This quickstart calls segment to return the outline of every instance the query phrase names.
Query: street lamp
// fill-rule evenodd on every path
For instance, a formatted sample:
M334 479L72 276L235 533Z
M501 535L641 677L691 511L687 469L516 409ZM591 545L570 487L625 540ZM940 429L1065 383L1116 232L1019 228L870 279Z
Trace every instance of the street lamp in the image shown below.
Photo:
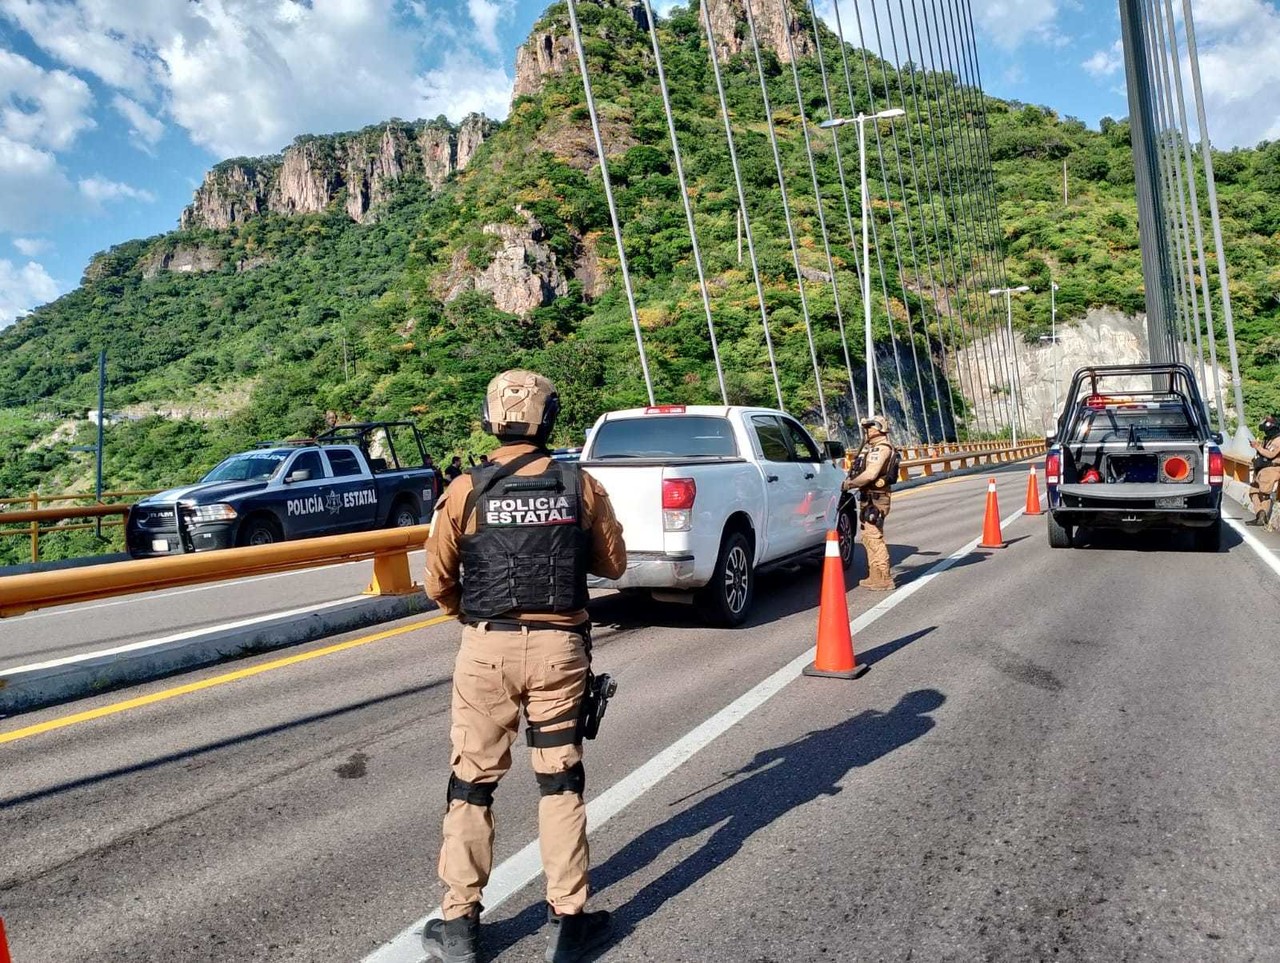
M1011 293L1023 293L1031 290L1029 286L1023 285L1017 287L994 288L989 290L989 295L994 296L1004 295L1006 301L1007 315L1007 327L1010 344L1010 353L1014 356L1007 361L1010 366L1011 375L1010 380L1013 393L1013 403L1011 425L1013 446L1018 445L1017 424L1020 413L1020 386L1018 378L1016 358L1016 348L1013 333L1012 324Z
M864 307L864 327L866 370L866 400L868 417L873 416L875 407L873 386L874 352L872 336L871 285L869 250L869 231L870 199L866 168L865 125L866 121L890 120L907 114L902 108L891 108L869 115L859 113L855 118L834 118L821 122L818 126L823 129L834 129L852 123L857 125L860 169L862 233L863 237L863 263L862 296Z
M1056 349L1056 291L1060 289L1056 282L1051 281L1051 331L1052 342ZM1052 377L1053 383L1053 413L1056 419L1058 403L1058 359L1055 351Z

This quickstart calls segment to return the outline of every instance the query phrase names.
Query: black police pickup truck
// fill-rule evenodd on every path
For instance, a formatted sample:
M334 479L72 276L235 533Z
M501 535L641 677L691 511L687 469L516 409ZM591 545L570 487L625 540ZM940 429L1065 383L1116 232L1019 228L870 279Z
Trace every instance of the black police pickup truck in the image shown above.
M168 490L140 501L129 513L126 531L127 549L134 558L163 556L390 527L415 525L429 519L441 487L440 475L428 466L418 428L410 423L383 422L339 425L315 439L260 444L254 450L229 456L194 485ZM417 461L417 467L402 467L398 454Z
M1192 531L1197 549L1219 551L1223 475L1222 436L1210 428L1209 418L1190 367L1177 363L1088 367L1076 372L1046 458L1048 498L1048 541L1053 548L1071 547L1077 530L1108 528L1131 532L1147 529L1182 529Z

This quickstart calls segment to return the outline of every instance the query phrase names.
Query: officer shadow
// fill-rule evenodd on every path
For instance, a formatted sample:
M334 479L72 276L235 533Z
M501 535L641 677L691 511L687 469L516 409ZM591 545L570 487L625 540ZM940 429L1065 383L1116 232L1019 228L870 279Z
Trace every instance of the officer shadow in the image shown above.
M676 844L713 830L702 846L643 886L615 911L612 945L661 908L734 858L756 833L815 799L841 793L840 781L853 770L868 765L928 733L937 724L930 714L943 705L946 697L936 689L920 689L907 694L888 712L868 710L826 729L811 732L788 744L759 752L747 765L691 795L692 799L724 782L723 786L635 838L592 872L592 893L601 893L646 869ZM535 932L545 920L545 904L537 903L514 917L486 927L485 945L494 956ZM675 807L691 797L687 796L670 804Z

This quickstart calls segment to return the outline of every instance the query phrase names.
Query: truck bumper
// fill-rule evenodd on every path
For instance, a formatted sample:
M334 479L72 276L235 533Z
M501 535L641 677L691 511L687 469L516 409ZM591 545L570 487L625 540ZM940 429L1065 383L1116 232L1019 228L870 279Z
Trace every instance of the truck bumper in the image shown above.
M628 589L632 588L690 590L702 587L707 580L695 574L695 557L691 554L669 554L657 552L629 552L627 556L627 569L619 579L609 579L593 576L587 580L590 588Z
M127 550L132 558L153 558L228 548L235 545L235 522L229 522L184 527L183 537L186 545L180 545L178 533L174 529L160 530L131 530L127 532Z

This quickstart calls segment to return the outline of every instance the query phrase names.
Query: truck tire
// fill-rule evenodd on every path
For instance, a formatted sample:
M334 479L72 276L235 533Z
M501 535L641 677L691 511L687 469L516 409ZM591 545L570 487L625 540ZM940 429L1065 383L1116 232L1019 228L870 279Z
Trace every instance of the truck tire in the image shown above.
M1073 530L1071 526L1058 523L1056 516L1052 511L1047 514L1048 537L1049 545L1053 548L1071 548L1073 543Z
M393 505L388 522L387 527L391 528L415 526L420 524L420 516L411 500L402 500Z
M842 566L847 571L852 567L854 560L857 535L857 518L856 511L851 507L841 507L837 515L837 528Z
M1222 528L1220 520L1216 520L1212 526L1194 530L1194 541L1196 550L1211 553L1217 553L1221 550L1222 534Z
M712 579L700 592L698 606L703 617L712 624L724 627L737 627L745 621L753 601L755 576L752 548L748 537L740 531L730 531L724 536Z
M242 546L257 546L273 544L284 540L282 534L276 522L267 516L257 516L249 519L241 529L238 539L238 544Z

